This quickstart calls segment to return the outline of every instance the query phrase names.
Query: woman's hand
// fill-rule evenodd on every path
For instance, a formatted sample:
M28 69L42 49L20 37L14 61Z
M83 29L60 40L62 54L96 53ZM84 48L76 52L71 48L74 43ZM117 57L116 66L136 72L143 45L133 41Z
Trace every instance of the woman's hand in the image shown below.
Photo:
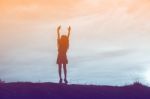
M68 32L70 33L71 29L70 25L68 28Z
M61 28L61 24L57 29L58 33L59 32Z
M61 26L62 25L58 26L57 31L58 39L60 36L60 32Z
M68 28L68 37L69 39L71 29L70 25Z

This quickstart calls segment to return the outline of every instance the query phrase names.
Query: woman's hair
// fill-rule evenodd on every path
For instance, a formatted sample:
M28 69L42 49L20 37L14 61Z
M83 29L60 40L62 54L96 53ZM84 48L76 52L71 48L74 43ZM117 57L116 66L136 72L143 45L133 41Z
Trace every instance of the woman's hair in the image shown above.
M67 51L69 47L69 43L68 36L64 35L62 35L60 39L60 45L59 43L60 48L66 51Z

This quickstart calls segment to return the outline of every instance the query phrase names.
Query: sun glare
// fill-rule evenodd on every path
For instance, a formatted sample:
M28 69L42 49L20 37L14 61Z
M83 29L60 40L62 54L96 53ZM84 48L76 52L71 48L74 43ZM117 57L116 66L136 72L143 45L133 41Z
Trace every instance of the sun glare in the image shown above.
M144 78L146 82L150 84L150 70L147 70L144 74Z

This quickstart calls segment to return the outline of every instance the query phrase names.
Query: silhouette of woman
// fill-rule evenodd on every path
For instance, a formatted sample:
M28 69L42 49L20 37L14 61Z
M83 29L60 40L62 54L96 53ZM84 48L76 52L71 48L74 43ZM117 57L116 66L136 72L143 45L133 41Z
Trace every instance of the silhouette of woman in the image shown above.
M66 64L68 64L67 53L67 51L69 47L69 39L71 28L69 25L68 30L68 35L62 35L60 39L60 31L61 27L60 25L57 29L57 33L58 37L57 39L58 51L57 63L58 65L59 79L60 77L59 83L63 83L62 82L61 70L63 65L64 75L64 82L67 84L68 83L67 78L67 71Z

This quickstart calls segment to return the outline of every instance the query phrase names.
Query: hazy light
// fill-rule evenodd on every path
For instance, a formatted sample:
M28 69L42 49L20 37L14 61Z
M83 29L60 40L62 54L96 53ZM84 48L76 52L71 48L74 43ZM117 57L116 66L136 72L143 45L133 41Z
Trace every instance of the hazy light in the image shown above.
M144 77L146 81L146 83L150 84L150 70L149 68L146 72L145 70Z

